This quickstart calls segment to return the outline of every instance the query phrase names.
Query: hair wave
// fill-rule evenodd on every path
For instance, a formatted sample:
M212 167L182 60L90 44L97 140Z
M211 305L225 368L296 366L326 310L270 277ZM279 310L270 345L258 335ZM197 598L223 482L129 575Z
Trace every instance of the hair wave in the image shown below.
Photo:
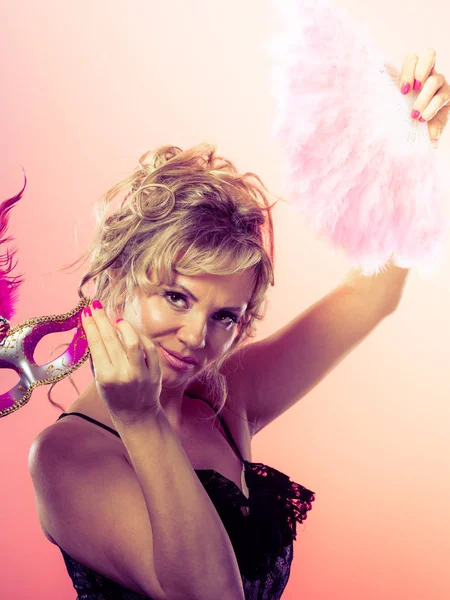
M256 322L265 316L268 288L274 285L274 237L271 210L281 198L269 193L259 177L252 173L239 174L233 163L218 155L216 144L204 142L187 150L174 146L163 146L144 154L133 173L109 189L94 210L96 226L90 245L78 259L62 268L70 268L91 258L90 265L79 284L78 293L81 298L86 297L82 289L89 284L95 285L92 297L99 299L109 315L120 315L136 287L151 294L161 282L170 282L173 270L188 276L204 274L232 274L251 269L254 277L254 289L245 313L239 323L237 333L230 348L218 359L206 367L197 377L205 384L207 393L221 412L225 405L228 391L225 377L220 370L230 355L256 335ZM118 208L108 215L112 202L124 194ZM152 284L149 273L156 273L157 284ZM268 203L271 196L277 199L273 204Z

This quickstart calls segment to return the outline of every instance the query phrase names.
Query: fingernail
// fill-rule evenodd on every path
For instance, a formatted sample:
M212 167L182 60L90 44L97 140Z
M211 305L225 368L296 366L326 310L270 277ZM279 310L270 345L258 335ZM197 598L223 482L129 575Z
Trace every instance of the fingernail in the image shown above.
M426 122L426 120L421 117L419 119L420 122Z
M401 88L401 93L405 95L408 94L411 88L411 84L408 82L404 82Z
M85 307L83 311L83 315L86 317L92 317L92 313L90 308L89 307Z
M413 90L417 91L421 89L422 87L422 83L419 81L415 79L414 82Z
M95 309L101 309L103 308L101 302L98 300L94 300L92 303L92 307Z
M124 320L122 318L118 318L116 321L116 323L118 323Z
M420 113L420 111L414 110L412 110L411 113L411 118L416 119L419 117Z

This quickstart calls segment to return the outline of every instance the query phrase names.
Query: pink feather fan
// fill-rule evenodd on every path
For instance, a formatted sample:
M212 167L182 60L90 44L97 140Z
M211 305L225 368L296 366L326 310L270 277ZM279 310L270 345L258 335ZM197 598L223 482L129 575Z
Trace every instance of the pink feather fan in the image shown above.
M280 141L283 154L282 188L293 206L301 212L308 226L347 256L366 275L377 273L390 260L404 268L416 267L420 275L430 274L444 259L444 240L448 227L444 201L450 180L447 170L429 139L427 124L411 119L410 112L418 93L413 91L405 97L400 92L400 70L388 63L370 42L367 26L350 24L345 12L324 0L273 0L273 4L283 24L283 29L267 46L274 60L271 91L277 102L272 134Z

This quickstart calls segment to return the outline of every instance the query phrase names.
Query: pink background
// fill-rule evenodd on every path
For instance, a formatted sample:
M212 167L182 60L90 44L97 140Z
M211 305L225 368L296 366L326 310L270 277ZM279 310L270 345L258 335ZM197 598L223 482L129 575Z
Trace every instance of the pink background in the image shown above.
M18 0L2 4L0 199L20 191L24 166L29 183L22 201L13 209L10 227L19 249L17 273L26 274L14 324L35 316L68 312L78 301L76 290L82 271L69 275L57 270L76 258L88 243L92 229L91 207L105 190L133 170L143 152L167 143L187 148L206 140L218 143L220 152L235 162L239 170L257 172L268 187L278 194L282 153L269 134L275 106L269 92L270 59L264 47L278 23L269 0L187 1L105 1L68 3ZM411 273L400 308L303 400L254 439L253 460L267 462L316 492L317 499L305 524L299 527L291 578L283 598L308 600L373 599L443 600L450 597L450 486L449 471L450 385L448 380L449 278L450 257L447 247L445 265L426 282ZM1 599L72 600L76 597L58 549L46 540L38 523L27 459L32 439L61 414L46 401L47 387L36 390L27 406L0 421L0 466L3 478L0 500L0 595ZM290 206L278 205L274 212L276 236L276 286L271 293L269 316L260 326L259 337L265 337L338 285L351 265L308 232ZM436 69L450 79L449 13L438 0L410 2L339 0L354 20L369 22L374 39L400 68L405 51L419 53L429 45L437 50ZM53 392L54 399L67 407L77 395L67 378ZM52 347L68 338L56 336L43 342L38 353L44 361ZM86 385L91 373L86 365L74 375L80 390ZM450 133L446 131L439 152L449 154ZM2 373L2 390L13 383Z

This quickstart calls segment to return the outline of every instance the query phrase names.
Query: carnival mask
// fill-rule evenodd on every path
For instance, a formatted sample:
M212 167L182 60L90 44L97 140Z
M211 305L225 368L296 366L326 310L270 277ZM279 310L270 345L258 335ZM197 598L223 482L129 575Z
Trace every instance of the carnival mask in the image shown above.
M81 312L92 300L88 298L82 298L78 304L73 310L66 314L36 317L27 320L8 330L6 336L0 342L0 369L9 368L18 373L20 380L12 389L0 395L0 418L17 410L28 402L34 389L39 385L55 383L78 369L88 358L90 354L86 337L81 321ZM59 356L46 364L38 365L34 359L34 353L38 343L47 335L57 332L68 331L76 327L76 331L68 348Z

